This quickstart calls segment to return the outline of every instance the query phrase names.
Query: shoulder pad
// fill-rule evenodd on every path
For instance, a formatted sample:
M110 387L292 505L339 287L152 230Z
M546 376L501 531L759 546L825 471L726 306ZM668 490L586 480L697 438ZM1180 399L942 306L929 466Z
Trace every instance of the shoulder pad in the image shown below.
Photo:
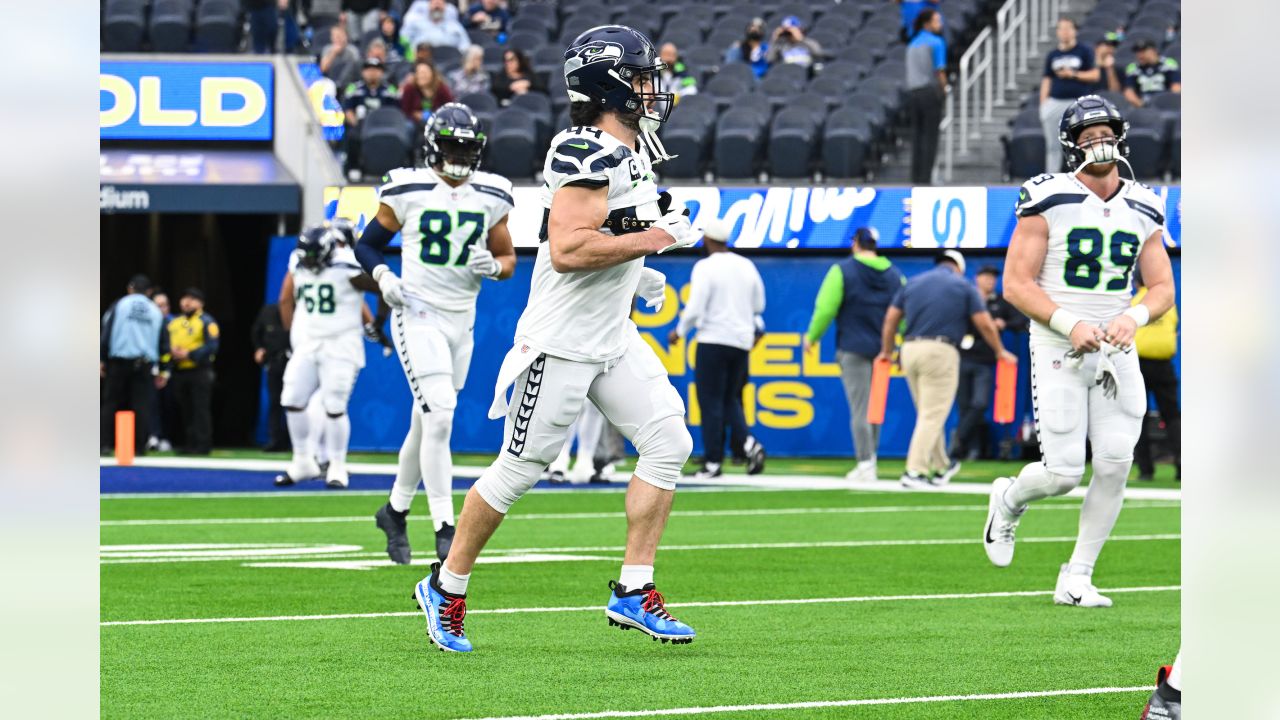
M1030 179L1023 184L1019 192L1019 196L1014 213L1019 217L1038 215L1057 205L1083 202L1087 196L1080 188L1065 180L1066 175L1045 173Z

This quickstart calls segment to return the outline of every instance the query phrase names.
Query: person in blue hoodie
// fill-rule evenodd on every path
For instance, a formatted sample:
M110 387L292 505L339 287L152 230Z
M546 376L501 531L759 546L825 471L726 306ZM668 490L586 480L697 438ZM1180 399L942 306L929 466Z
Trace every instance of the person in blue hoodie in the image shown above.
M881 347L881 331L888 306L905 281L903 274L884 257L877 254L878 234L874 228L860 227L853 236L852 256L833 265L828 272L819 290L809 328L803 340L805 352L818 343L834 320L836 327L837 358L849 406L851 430L858 464L846 476L850 481L876 480L876 457L881 427L867 422L867 409L870 393L873 362Z

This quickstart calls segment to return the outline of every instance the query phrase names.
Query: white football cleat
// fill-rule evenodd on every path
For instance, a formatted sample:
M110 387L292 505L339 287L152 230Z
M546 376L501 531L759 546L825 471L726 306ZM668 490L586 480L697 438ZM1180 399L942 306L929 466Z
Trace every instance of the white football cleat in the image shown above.
M579 459L567 476L568 481L572 484L576 485L587 484L590 480L595 471L591 459L584 461Z
M343 461L331 461L326 472L326 486L333 489L347 489L349 485L349 475Z
M876 481L878 478L876 460L858 462L856 466L845 475L846 480L855 483L863 483Z
M1003 498L1007 490L1014 482L1013 478L1001 477L993 481L990 495L988 513L983 533L983 545L989 559L996 567L1006 567L1010 565L1014 556L1015 533L1021 517L1021 513L1016 514L1009 512Z
M321 477L324 473L320 466L312 457L307 456L300 458L295 458L287 467L285 473L276 477L274 483L278 487L286 487L296 483Z
M1097 589L1091 582L1091 574L1069 573L1067 564L1062 564L1054 595L1054 602L1058 604L1092 608L1099 607L1112 607L1112 601L1107 597L1100 594Z

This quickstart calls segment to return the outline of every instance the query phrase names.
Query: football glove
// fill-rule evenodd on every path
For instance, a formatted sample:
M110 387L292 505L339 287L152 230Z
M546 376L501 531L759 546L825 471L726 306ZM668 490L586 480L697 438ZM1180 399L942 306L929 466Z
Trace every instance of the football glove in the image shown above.
M405 305L405 300L403 295L401 279L385 264L375 267L372 276L378 284L383 298L389 306L401 310Z
M701 234L693 230L689 218L689 212L687 208L669 211L653 224L652 228L660 229L669 234L674 242L659 250L657 254L662 254L670 250L688 247L697 243L701 238Z
M479 276L495 279L501 271L501 266L491 252L484 248L473 248L467 261L467 268Z
M645 306L659 313L664 305L666 285L665 275L651 268L643 268L640 277L635 295L646 301Z

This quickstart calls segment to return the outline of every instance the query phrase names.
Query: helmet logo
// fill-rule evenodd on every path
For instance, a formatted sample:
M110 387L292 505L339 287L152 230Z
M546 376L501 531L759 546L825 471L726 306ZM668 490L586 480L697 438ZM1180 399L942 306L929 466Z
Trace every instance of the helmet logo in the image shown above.
M609 62L614 65L623 55L623 48L616 43L601 41L593 41L577 49L577 55L583 65L598 62Z

